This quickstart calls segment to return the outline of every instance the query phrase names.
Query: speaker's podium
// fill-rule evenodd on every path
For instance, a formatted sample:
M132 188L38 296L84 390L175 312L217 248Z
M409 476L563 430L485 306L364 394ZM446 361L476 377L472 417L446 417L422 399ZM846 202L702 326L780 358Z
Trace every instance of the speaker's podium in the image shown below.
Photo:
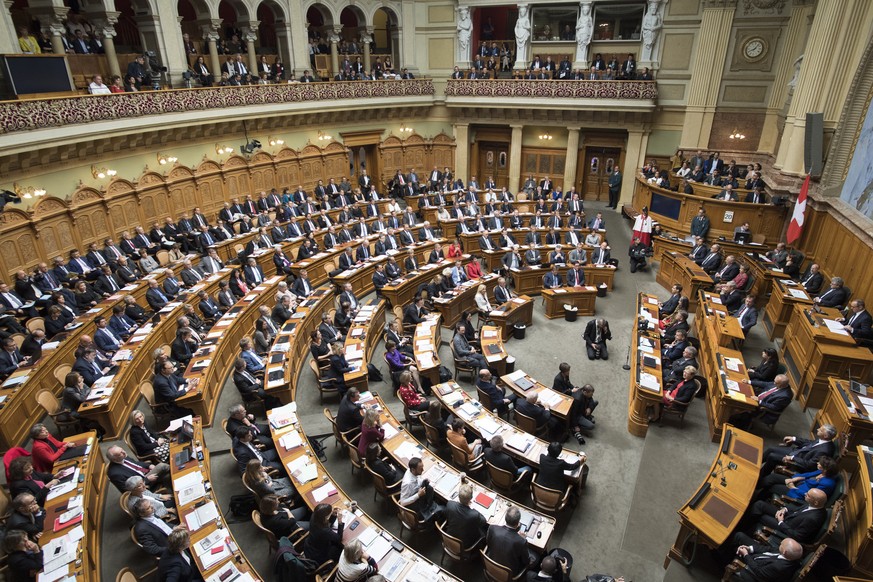
M712 549L720 547L736 527L751 501L758 478L762 460L763 440L759 437L726 424L722 433L721 446L707 477L692 498L677 511L680 517L680 528L677 537L664 562L664 569L668 567L670 560L675 559L686 565L690 563L689 553L698 542Z

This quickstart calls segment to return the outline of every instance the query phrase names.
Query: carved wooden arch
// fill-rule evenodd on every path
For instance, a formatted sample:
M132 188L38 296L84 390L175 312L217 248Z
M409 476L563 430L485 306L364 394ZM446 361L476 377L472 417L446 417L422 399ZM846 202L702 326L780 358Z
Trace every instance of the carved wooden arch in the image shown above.
M107 186L105 190L105 195L107 198L135 191L137 186L134 182L121 178L114 178Z
M28 212L7 206L1 214L0 212L0 233L10 229L19 227L23 225L29 226L31 218L30 214Z
M193 170L185 165L177 164L169 171L164 182L168 184L186 180L194 180L195 174Z
M455 138L446 134L446 133L442 131L431 139L434 144L455 145Z
M222 170L226 171L233 169L243 169L248 167L248 161L244 158L238 155L231 155L222 165Z
M348 148L344 145L335 141L331 141L322 151L326 154L337 153L348 153Z
M149 170L146 166L146 168L139 178L135 181L137 190L142 190L165 185L165 178L161 173Z
M292 148L286 147L282 147L276 154L274 158L277 162L280 161L284 162L289 161L295 160L299 158L298 152Z
M218 163L213 160L206 158L198 165L194 172L196 177L203 177L214 174L217 174L221 172L221 167Z
M403 145L405 146L426 144L428 140L425 139L425 138L413 131L404 141L403 139Z
M322 149L312 144L308 144L300 150L298 154L298 158L313 157L320 157L322 154Z
M251 166L271 164L274 162L274 157L267 152L259 151L253 155L249 161L248 165Z
M379 144L379 148L383 149L395 147L402 147L403 141L398 137L392 134L384 140Z
M93 187L87 186L82 186L72 193L70 197L70 203L73 208L78 208L92 205L95 203L102 203L104 199L102 193Z
M44 219L61 214L65 214L69 211L69 206L67 202L59 198L52 196L47 196L42 198L32 207L31 211L34 218Z

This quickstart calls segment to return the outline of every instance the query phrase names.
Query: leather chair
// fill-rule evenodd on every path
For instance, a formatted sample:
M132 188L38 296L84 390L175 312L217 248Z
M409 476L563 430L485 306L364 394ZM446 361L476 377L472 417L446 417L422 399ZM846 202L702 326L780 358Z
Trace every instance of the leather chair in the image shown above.
M437 523L436 527L442 539L443 552L441 558L440 565L442 565L446 556L458 562L470 562L477 555L476 550L483 542L483 538L478 539L471 547L464 548L461 540L445 532L441 524Z
M480 551L483 560L484 568L484 577L487 582L514 582L523 579L526 574L525 570L516 575L513 575L509 568L494 561L487 556L487 547Z
M548 488L536 483L535 476L530 485L531 498L536 509L552 513L556 513L564 509L569 501L572 489L571 485L567 485L564 491Z

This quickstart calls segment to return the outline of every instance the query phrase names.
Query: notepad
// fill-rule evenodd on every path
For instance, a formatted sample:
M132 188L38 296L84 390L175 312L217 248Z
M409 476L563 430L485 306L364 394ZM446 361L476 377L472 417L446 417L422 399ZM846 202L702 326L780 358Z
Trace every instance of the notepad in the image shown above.
M210 501L185 516L185 519L189 530L196 531L205 525L219 518L219 515L217 507L214 501Z
M317 488L312 491L313 497L316 503L319 503L331 496L338 493L336 488L332 482L328 481L322 486Z
M491 506L496 499L488 495L483 492L479 492L474 499L475 502L480 505L487 509L491 507Z

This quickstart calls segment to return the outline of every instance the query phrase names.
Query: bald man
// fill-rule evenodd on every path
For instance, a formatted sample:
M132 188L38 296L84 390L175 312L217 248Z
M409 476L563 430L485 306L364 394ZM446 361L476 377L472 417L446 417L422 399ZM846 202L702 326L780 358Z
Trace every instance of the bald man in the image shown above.
M790 579L800 566L800 561L803 555L802 546L796 541L790 538L785 538L779 545L778 553L773 551L771 547L758 545L743 545L737 550L737 554L746 565L746 568L735 572L730 580L745 582L779 582Z
M755 523L753 532L767 526L776 532L770 537L770 545L775 546L781 538L792 538L801 543L813 543L819 531L827 516L825 505L827 501L827 496L822 490L815 488L810 488L804 497L804 505L797 507L785 507L779 508L767 501L756 501L747 517L747 523ZM739 532L734 535L734 542L737 546L750 545L755 541L743 532Z

